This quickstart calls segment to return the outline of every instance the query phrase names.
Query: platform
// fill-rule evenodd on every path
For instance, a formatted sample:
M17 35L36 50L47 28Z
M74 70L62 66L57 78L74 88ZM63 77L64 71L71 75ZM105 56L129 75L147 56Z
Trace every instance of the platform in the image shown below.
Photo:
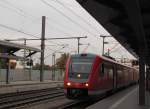
M2 84L1 82L0 87L0 94L7 93L18 92L31 90L35 90L47 88L60 87L64 86L63 85L63 81L46 81L42 82L36 81L19 81L17 82L12 82L9 84Z
M138 105L138 98L139 100L138 93L138 86L133 86L129 88L119 92L105 99L100 101L95 104L88 107L85 109L150 109L150 108L146 107L147 106L142 107Z

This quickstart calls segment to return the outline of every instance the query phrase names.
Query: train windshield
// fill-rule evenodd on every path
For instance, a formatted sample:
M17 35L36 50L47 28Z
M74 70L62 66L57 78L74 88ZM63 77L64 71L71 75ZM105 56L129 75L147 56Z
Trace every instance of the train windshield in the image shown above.
M76 72L85 73L89 73L90 72L92 63L80 62L75 62L77 63L72 63L72 67L74 74L75 72L78 73Z
M70 78L83 79L87 79L89 75L90 71L91 72L93 61L95 59L91 58L72 58L71 61L72 61L69 66L69 76Z

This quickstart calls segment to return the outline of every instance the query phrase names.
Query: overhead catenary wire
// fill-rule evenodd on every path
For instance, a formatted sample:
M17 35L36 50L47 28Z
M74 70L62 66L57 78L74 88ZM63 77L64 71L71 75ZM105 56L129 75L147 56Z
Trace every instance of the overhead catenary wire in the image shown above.
M72 36L72 34L65 32L57 27L57 31L61 32L68 36ZM54 27L53 25L53 27L49 24L49 23L45 23L48 24L50 26L52 27L50 27L47 28L54 28L55 30L56 26ZM49 19L49 18L48 17L48 19ZM56 24L57 24L57 23L56 22Z
M16 10L13 9L13 10L10 8L8 8L9 10L15 12L20 15L24 17L29 17L29 16L35 19L34 16L31 15L26 13L26 12L21 9L17 7L11 3L7 1L2 1L5 3L9 4L10 6L15 8ZM35 35L33 36L32 34L26 33L20 30L12 28L12 27L9 27L9 30L11 28L11 30L15 30L16 32L20 32L27 35L35 37ZM64 32L57 28L55 29L60 30L58 31L62 32L67 35L71 35L71 34ZM47 41L49 42L57 44L60 44L52 41L51 41ZM40 18L35 18L38 19ZM49 25L48 22L47 24ZM6 8L7 8L7 7L6 6ZM19 11L16 11L17 10ZM8 27L8 26L7 25L7 27Z
M85 53L89 46L90 46L89 42L82 52L83 53Z
M83 30L92 35L95 36L95 34L90 32L89 30L74 20L69 17L61 11L52 5L48 3L44 0L42 0L40 1L49 7L53 9L64 17L68 19L70 21L76 25L78 25L78 27L79 27Z
M115 52L119 50L122 46L118 46L117 48L110 52L110 54Z
M20 30L18 29L12 28L8 26L6 25L5 25L2 27L8 28L9 27L9 29L10 29L17 32L22 33L26 35L34 37L39 38L38 35L34 35ZM16 7L16 9L17 9L17 8ZM22 14L21 13L21 15L22 15ZM23 15L24 15L24 14L23 13Z
M0 3L0 7L4 8L16 13L21 16L25 17L27 16L25 16L19 12L15 10L10 8L10 7L5 6L1 4Z
M41 39L39 37L30 33L25 32L21 30L11 27L6 25L0 24L0 27L2 27L16 32L24 34L28 36L35 37L33 38ZM53 41L47 41L54 44L58 44L53 42L51 42Z
M113 47L109 49L110 51L116 48L119 44L120 43L116 43Z
M22 31L24 35L24 32L25 34L30 36L31 35L33 34L28 33ZM35 34L33 37L36 36ZM20 31L19 29L18 33ZM37 36L37 38L38 38L38 37Z
M57 50L52 49L48 47L46 49L51 51L56 52L60 50L63 50L61 49L65 47L61 47L61 48ZM45 59L52 55L52 53L49 54L44 57L44 59ZM37 58L40 59L40 58L41 57ZM65 52L64 51L64 53L65 53Z
M10 2L7 1L3 1L5 3L11 6L12 7L15 8L15 12L17 12L19 15L22 15L23 17L31 17L35 19L33 15L31 15L24 11L24 10L21 9L21 8L19 8ZM66 33L66 32L60 30L60 29L56 28L56 30L59 30L60 32L63 32L65 34L69 35L69 36L72 36L72 34L69 33ZM59 45L60 44L52 41L48 41L48 42L54 43ZM31 36L31 34L28 34L26 33L26 35L30 35ZM72 47L75 48L74 46L71 45ZM16 32L22 31L20 30ZM46 22L49 25L49 23ZM24 34L25 32L22 32ZM36 18L37 20L38 18ZM48 19L50 21L49 18ZM53 27L53 28L55 28ZM11 9L10 9L11 10ZM18 11L17 10L18 10ZM57 23L57 22L56 22ZM51 25L50 25L51 26ZM52 27L51 27L52 28ZM34 35L35 36L35 35Z
M9 10L10 11L11 11L25 18L27 18L31 20L33 21L31 22L35 21L39 21L41 19L38 17L34 18L36 17L31 15L32 14L27 14L26 12L19 8L15 6L9 2L5 0L0 0L0 2L2 2L10 6L8 7L9 6L5 6L1 4L0 3L0 7L2 7ZM14 8L11 8L12 7ZM32 18L31 19L31 17L32 17Z
M54 52L55 53L65 48L67 46L64 46L56 50L53 50ZM50 54L46 56L45 55L44 59L48 58L51 54ZM51 48L50 50L52 50Z
M47 17L47 20L58 25L58 26L61 27L61 29L63 28L63 29L66 28L68 30L69 29L69 31L71 31L74 32L74 30L71 29L65 25L56 21L53 19L49 17ZM58 29L58 27L57 27L57 30L59 30L60 32L63 32L65 34L71 36L73 35L69 33L68 31L67 32L65 32L59 29ZM47 23L49 26L52 26L49 23ZM56 26L55 26L56 29ZM53 27L54 28L54 27ZM68 32L68 33L67 33Z
M17 7L11 3L7 1L2 1L7 3L8 3L8 4L18 10L20 10L18 11L24 15L24 17L27 17L25 16L26 14L28 18L29 17L31 17L35 19L35 17L36 16L34 16L30 14L29 14L21 9ZM51 21L55 21L51 18L47 17L47 20L49 21L53 20ZM64 25L59 24L56 22L54 23L62 26L65 27ZM36 17L36 18L36 20L37 18L39 22L40 18ZM72 34L65 33L65 34L70 35ZM60 31L60 29L59 28L59 31L62 32L64 31ZM45 22L48 24L49 26L49 23ZM52 25L50 25L50 26L51 26ZM58 28L57 27L57 29L58 29Z
M31 36L35 38L40 38L35 35L28 33L25 32L12 27L6 25L0 24L1 27L14 31L21 33L26 35Z
M21 16L25 17L26 18L32 17L33 19L37 19L38 22L40 19L41 18L36 18L38 17L34 18L36 17L30 14L27 14L26 12L19 8L15 6L9 2L7 1L3 1L3 0L1 1L10 5L10 6L15 8L15 10L10 8L11 7L7 7L0 4L1 7L9 9L9 10L18 14ZM66 33L62 31L61 31L60 30L59 28L59 31L65 33L65 34L70 35L72 35L67 33ZM41 23L36 22L39 24ZM56 29L58 30L58 28ZM18 10L18 11L17 12L17 10ZM50 21L50 20L49 19L49 21ZM48 23L48 25L49 25L49 24Z
M23 9L17 7L11 3L6 0L1 0L4 2L8 4L18 10L25 15L29 16L30 17L35 18L35 16L34 16L31 14L26 13ZM40 17L36 17L39 21L40 19Z
M63 3L61 1L57 0L52 0L55 2L56 2L62 6L66 9L70 11L72 13L78 18L80 18L84 23L85 21L85 25L86 24L94 30L99 33L99 32L95 27L82 17L68 7Z

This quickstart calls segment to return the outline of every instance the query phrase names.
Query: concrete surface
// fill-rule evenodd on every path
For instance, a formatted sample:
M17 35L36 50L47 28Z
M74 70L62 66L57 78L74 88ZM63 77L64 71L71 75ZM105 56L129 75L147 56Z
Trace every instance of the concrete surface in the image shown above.
M140 107L138 104L138 86L133 86L129 88L115 94L105 99L100 101L93 105L86 108L87 109L149 109L148 107L144 106L145 107Z
M6 93L17 92L32 90L44 89L45 88L59 87L63 86L63 81L49 81L51 80L42 82L36 81L23 81L15 82L11 82L11 84L1 84L0 87L0 94Z

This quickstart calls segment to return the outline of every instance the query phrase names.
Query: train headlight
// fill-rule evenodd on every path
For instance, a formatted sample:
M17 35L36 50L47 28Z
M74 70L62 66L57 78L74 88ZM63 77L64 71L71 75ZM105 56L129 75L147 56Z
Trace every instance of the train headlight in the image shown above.
M81 74L78 74L77 77L80 78L81 76Z
M66 84L69 86L72 84L69 82Z
M87 83L84 85L87 87L90 85Z

